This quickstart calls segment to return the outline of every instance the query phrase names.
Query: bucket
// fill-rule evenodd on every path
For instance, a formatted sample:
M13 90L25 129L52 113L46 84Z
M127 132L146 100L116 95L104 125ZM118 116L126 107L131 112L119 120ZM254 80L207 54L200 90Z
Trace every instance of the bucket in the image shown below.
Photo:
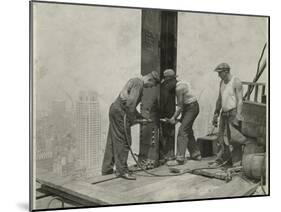
M247 177L255 179L260 179L265 176L265 153L256 153L252 154L249 154L244 156L242 161L243 171Z

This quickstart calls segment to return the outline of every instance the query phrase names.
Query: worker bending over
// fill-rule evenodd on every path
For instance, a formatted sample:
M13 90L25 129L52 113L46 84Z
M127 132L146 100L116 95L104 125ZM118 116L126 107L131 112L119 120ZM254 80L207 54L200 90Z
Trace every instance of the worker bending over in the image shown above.
M125 179L132 180L136 179L128 170L127 162L129 150L129 145L131 145L131 131L130 127L136 122L137 119L145 118L135 109L140 102L143 94L143 88L150 88L157 85L160 80L159 74L155 71L152 72L142 77L138 78L133 78L129 80L121 91L119 95L115 101L111 104L109 112L109 127L106 146L104 156L102 167L102 175L112 174L114 165L116 169L116 175ZM126 113L126 124L124 124L124 117Z
M176 160L166 162L168 166L183 165L185 161L185 157L186 149L189 151L191 159L197 160L201 160L201 154L197 143L196 142L193 131L193 124L195 120L199 113L199 105L196 97L192 92L190 84L182 81L178 81L176 85L176 93L177 105L176 110L172 117L167 121L171 124L176 124L176 119L181 113L181 117L180 119L181 125L178 132L177 139L177 147Z

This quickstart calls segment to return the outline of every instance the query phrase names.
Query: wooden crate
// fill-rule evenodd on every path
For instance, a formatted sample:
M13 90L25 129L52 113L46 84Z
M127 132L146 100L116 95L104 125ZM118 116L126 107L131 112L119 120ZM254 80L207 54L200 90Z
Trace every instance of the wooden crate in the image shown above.
M257 138L264 138L264 142L265 142L266 132L266 105L261 103L250 102L248 101L244 101L243 104L242 114L244 118L244 120L242 123L242 132L245 136Z

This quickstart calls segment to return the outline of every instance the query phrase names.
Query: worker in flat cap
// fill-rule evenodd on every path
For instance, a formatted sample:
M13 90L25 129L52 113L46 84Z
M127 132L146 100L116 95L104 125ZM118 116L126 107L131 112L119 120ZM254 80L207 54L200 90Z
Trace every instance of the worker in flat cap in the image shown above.
M173 115L167 122L175 126L178 115L182 115L180 119L181 124L178 131L177 140L177 147L176 160L166 162L168 166L183 165L186 160L185 155L187 148L190 154L190 159L197 160L201 160L201 154L197 143L194 136L193 128L193 124L199 113L199 105L196 97L193 92L189 83L179 80L176 84L176 101L177 99L176 109Z
M213 125L216 126L218 125L218 119L220 116L219 127L219 133L218 138L219 150L215 161L213 164L213 166L224 164L228 166L232 166L232 157L231 155L232 147L231 143L234 142L241 145L245 144L246 140L245 136L241 132L241 121L243 121L242 113L243 97L243 91L242 84L239 78L234 76L230 72L230 68L229 64L225 63L221 63L213 70L218 73L219 78L221 79L219 89L219 94L217 99L216 104L213 120Z
M135 124L137 120L144 119L150 121L149 119L142 116L136 109L137 105L140 103L143 93L143 88L150 88L156 86L160 81L160 77L157 71L153 71L145 76L130 79L124 86L116 100L111 104L109 112L109 127L106 146L103 160L102 169L102 175L112 174L114 166L115 165L116 172L115 172L117 176L129 180L135 180L136 178L129 171L127 163L129 149L129 145L131 145L131 131L130 127ZM126 114L126 120L123 118ZM126 122L124 125L124 120Z
M165 69L163 73L163 78L161 82L160 89L160 118L171 118L173 115L175 111L175 90L177 81L175 71L172 69ZM172 125L166 122L161 122L161 132L160 148L159 146L160 152L160 162L162 163L166 163L166 162L174 159L175 158L174 141L175 129L175 125Z

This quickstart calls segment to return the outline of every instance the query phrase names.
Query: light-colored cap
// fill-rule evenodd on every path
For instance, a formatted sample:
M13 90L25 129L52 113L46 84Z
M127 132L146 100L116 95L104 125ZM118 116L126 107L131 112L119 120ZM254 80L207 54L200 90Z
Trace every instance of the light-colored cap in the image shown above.
M176 76L175 73L176 72L172 69L167 69L163 72L163 76L166 77L172 76L170 77Z
M214 71L217 72L226 71L230 71L230 66L226 63L220 63L215 69Z
M161 82L160 81L160 76L158 72L154 71L153 71L150 73L152 77L156 82L157 83Z

